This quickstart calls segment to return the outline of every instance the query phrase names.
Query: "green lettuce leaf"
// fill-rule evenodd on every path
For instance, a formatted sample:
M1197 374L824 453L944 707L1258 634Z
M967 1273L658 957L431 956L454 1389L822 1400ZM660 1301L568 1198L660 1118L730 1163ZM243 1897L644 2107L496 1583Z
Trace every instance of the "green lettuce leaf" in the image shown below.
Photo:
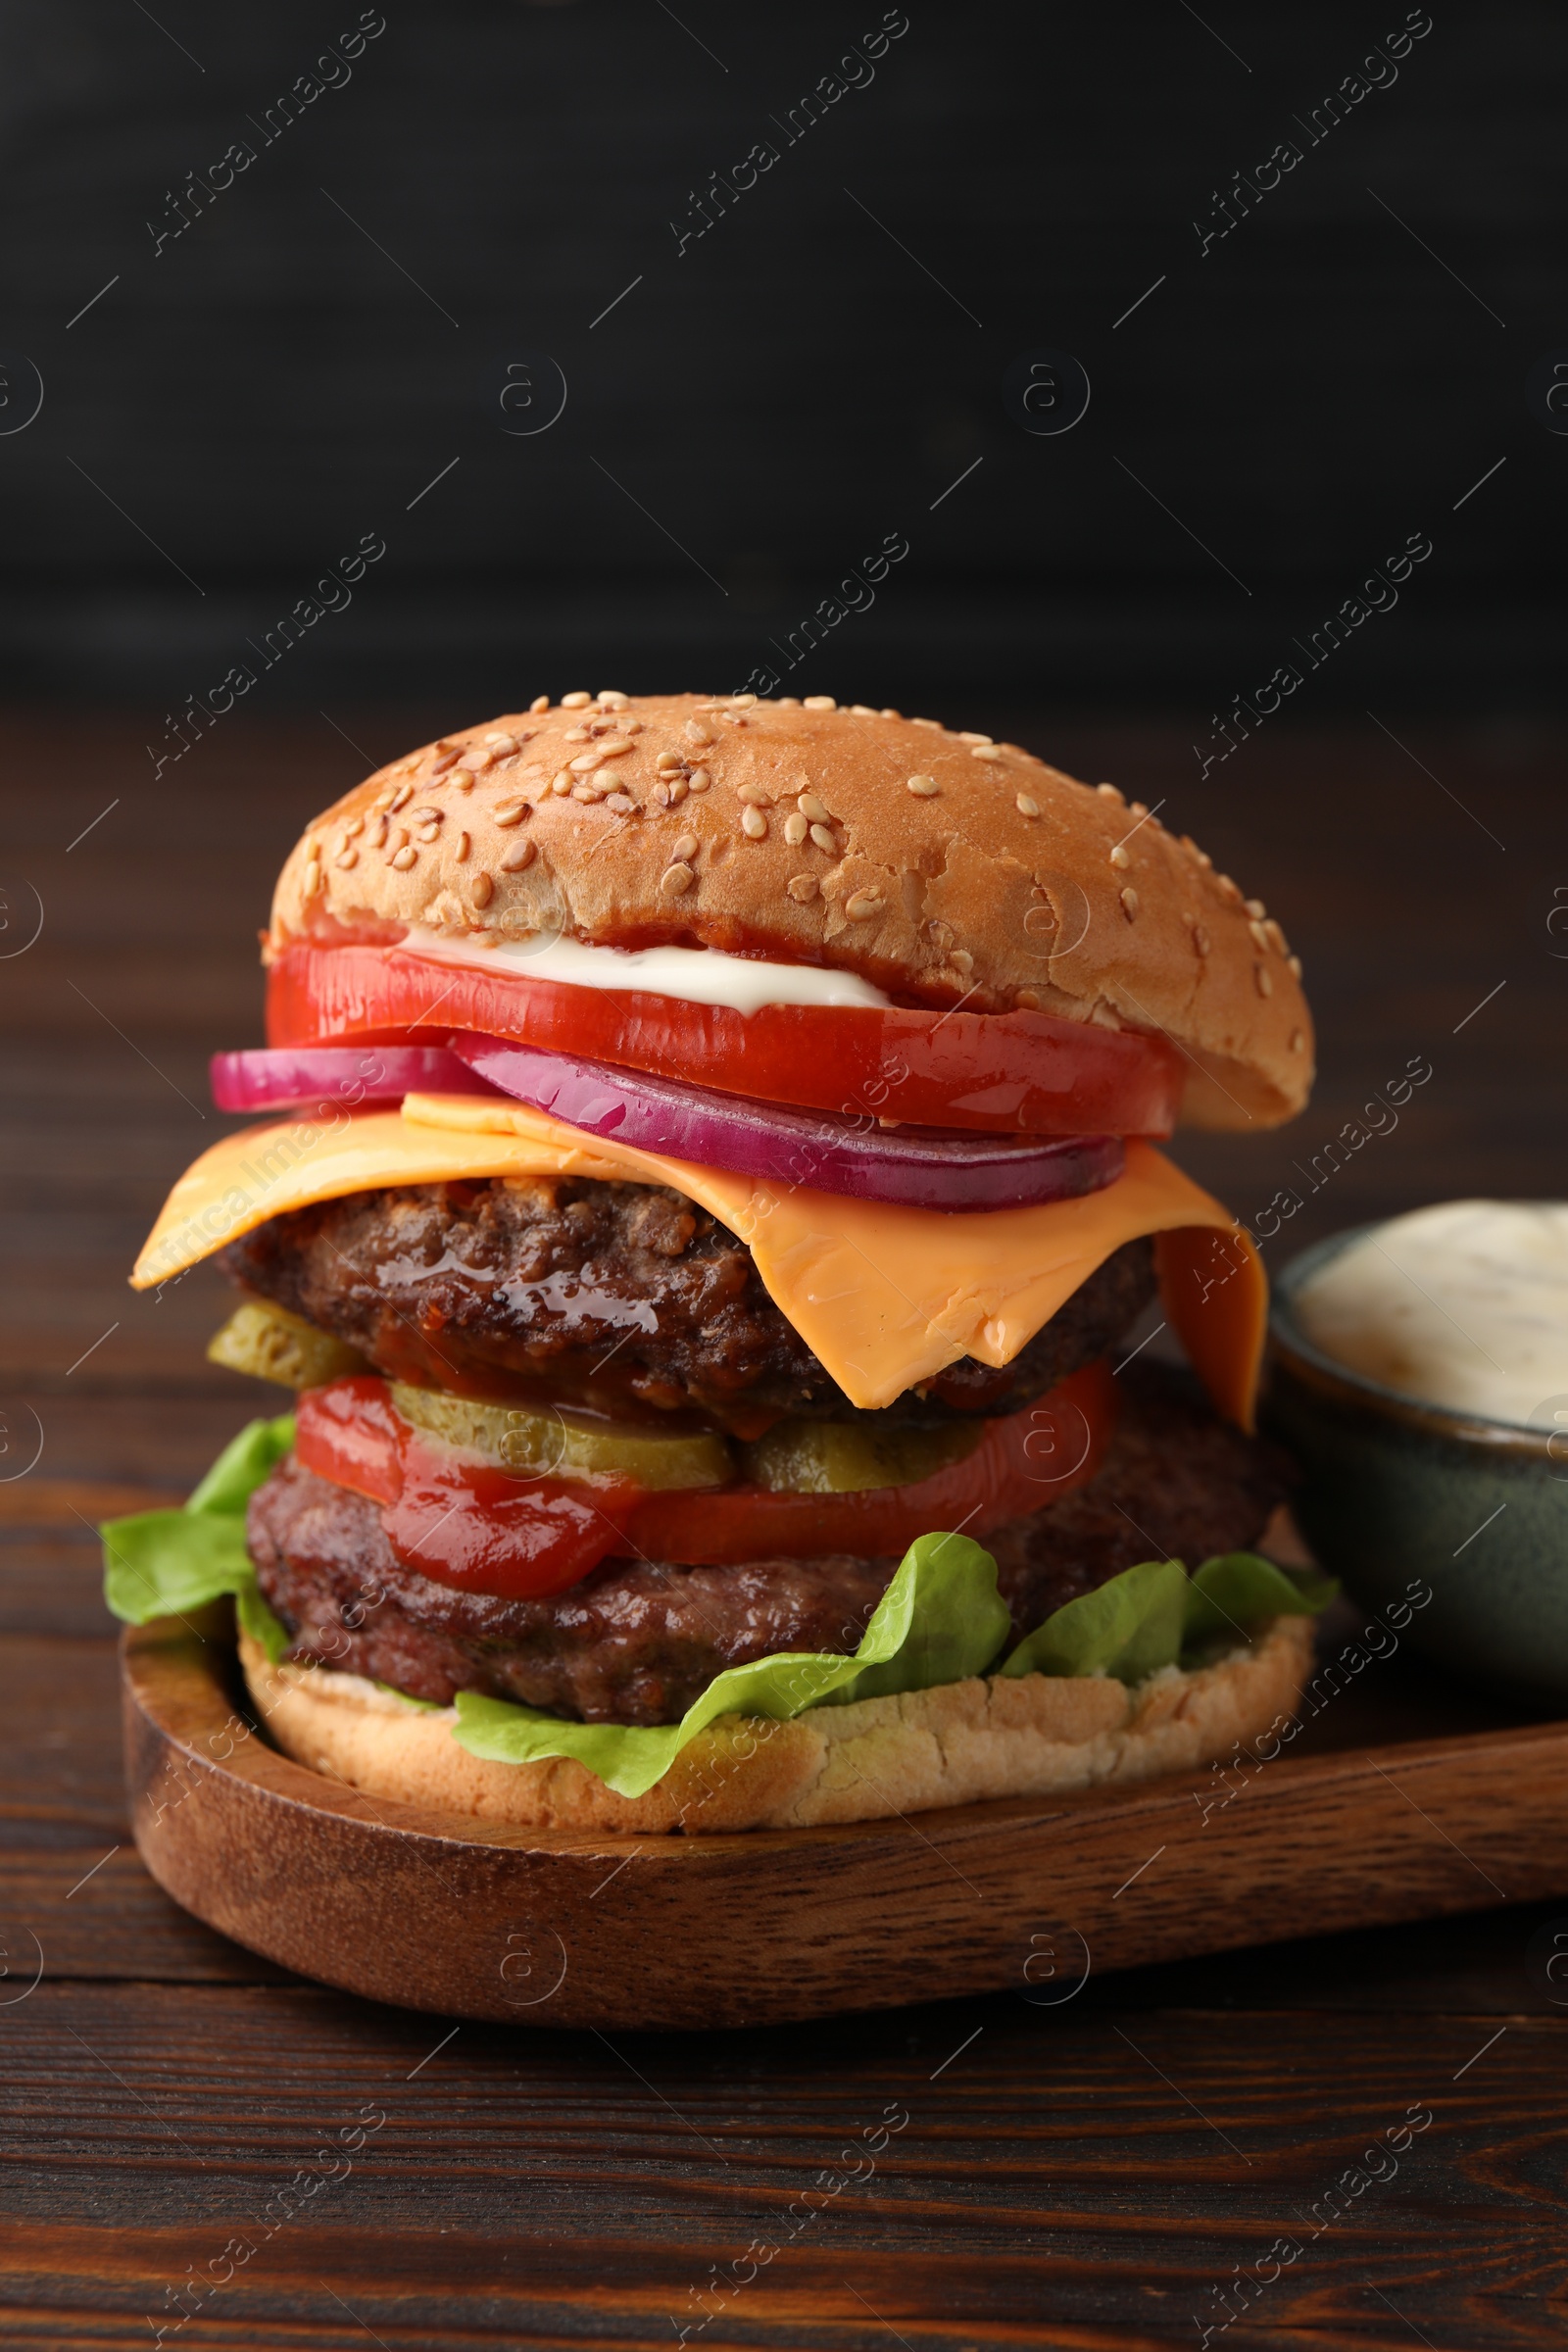
M995 1561L978 1544L959 1535L930 1534L911 1544L854 1653L783 1653L718 1674L677 1725L651 1727L570 1722L522 1705L465 1692L458 1693L455 1737L471 1754L515 1764L557 1756L573 1756L621 1796L640 1796L663 1778L683 1747L706 1726L726 1713L789 1720L813 1705L914 1690L978 1674L993 1662L1008 1633L1008 1613L998 1592Z
M239 1622L275 1664L288 1646L289 1635L262 1597L245 1543L245 1505L294 1442L293 1416L252 1422L225 1447L181 1510L156 1510L104 1522L105 1599L113 1614L137 1625L163 1615L180 1616L225 1594L234 1596Z
M1235 1639L1262 1620L1281 1614L1316 1614L1339 1591L1336 1579L1314 1576L1297 1578L1256 1554L1241 1552L1210 1557L1190 1578L1182 1562L1146 1562L1127 1569L1090 1592L1062 1605L1007 1656L998 1671L1009 1677L1035 1672L1062 1676L1104 1674L1131 1685L1218 1640Z
M1140 1563L1058 1608L1008 1655L1000 1671L1008 1678L1034 1673L1064 1677L1103 1674L1131 1683L1174 1660L1180 1649L1188 1578L1180 1562Z
M1339 1592L1337 1579L1308 1572L1290 1573L1256 1554L1238 1552L1210 1557L1194 1573L1188 1594L1183 1633L1184 1648L1246 1628L1265 1618L1281 1614L1318 1614Z

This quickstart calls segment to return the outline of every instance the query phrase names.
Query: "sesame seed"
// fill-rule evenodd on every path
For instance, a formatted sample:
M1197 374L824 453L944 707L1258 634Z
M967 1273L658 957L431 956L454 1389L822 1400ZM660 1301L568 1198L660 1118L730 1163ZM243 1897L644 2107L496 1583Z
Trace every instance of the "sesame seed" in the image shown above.
M563 695L561 709L574 710L587 708L594 699L587 691L578 690Z
M751 839L760 840L766 836L768 829L768 819L761 809L752 806L747 806L742 809L741 818L742 831Z
M1130 855L1123 845L1117 843L1109 853L1109 860L1113 866L1119 869L1129 868L1131 861Z
M710 746L714 739L711 731L697 718L689 718L684 722L683 732L689 742L702 746Z
M851 714L866 716L872 716L880 714L873 707L856 704L849 707Z
M737 799L744 804L765 808L771 806L771 796L764 787L752 783L743 783L737 790Z
M838 709L834 697L821 695L804 697L803 706L806 710L830 711Z
M627 706L629 699L624 693L618 690L602 690L596 698L602 708L617 710L623 709Z
M800 707L799 698L791 696L783 696L776 699L776 709L796 709Z
M524 837L510 847L499 861L500 870L509 873L521 871L531 862L535 854L535 846L531 838Z
M644 731L644 722L636 716L629 716L621 720L621 730L627 737L633 737Z
M1292 954L1288 959L1288 966L1294 977L1299 980L1303 970L1301 959L1298 956Z
M501 805L492 810L492 820L499 828L510 829L515 826L527 811L529 805L524 799Z
M1255 919L1249 922L1249 931L1255 945L1261 950L1266 950L1270 944L1267 933L1262 922Z
M577 783L572 787L571 796L574 801L583 804L597 804L605 797L602 791L593 784L585 780Z
M404 782L393 795L388 804L389 808L395 812L401 810L414 798L414 788L412 783Z
M1291 1052L1295 1054L1299 1054L1304 1051L1305 1043L1304 1033L1298 1028L1292 1032L1289 1043Z
M586 743L591 740L591 731L587 725L579 725L565 731L563 740L569 743Z
M792 877L786 885L787 894L799 904L807 904L816 897L818 890L817 878L808 872Z
M1254 978L1258 994L1266 998L1272 994L1273 983L1272 978L1265 966L1258 964L1254 966Z
M976 760L989 762L1002 760L1005 755L1003 747L990 743L971 745L970 750L970 757Z
M797 807L810 821L827 822L830 818L830 812L824 804L813 794L807 792L798 796Z
M453 849L455 862L466 862L469 855L471 844L469 832L463 830L458 833Z
M972 952L960 949L951 951L949 961L960 974L967 976L973 969L974 959Z
M651 796L653 802L661 808L667 808L671 799L667 780L658 780L653 786Z
M496 756L493 750L487 745L481 744L466 751L458 763L461 768L475 774L482 772L492 764Z
M514 754L519 749L516 739L511 734L504 732L492 732L483 739L499 759Z
M675 751L667 750L658 754L656 760L656 770L664 771L672 770L684 766L683 755Z
M1020 792L1015 799L1016 809L1027 818L1037 818L1040 812L1038 802L1030 795Z
M558 797L565 797L571 790L572 778L568 770L563 769L552 778L550 789L552 793Z
M1147 806L1136 799L1129 804L1129 813L1141 820L1147 817L1149 813Z
M637 806L635 799L621 791L616 791L607 796L605 806L618 814L630 813Z
M690 862L697 857L700 847L698 835L688 831L678 836L671 849L669 855L672 861Z
M365 820L362 816L356 816L344 825L343 832L345 840L352 839L357 836L364 830Z
M827 825L813 822L809 830L809 838L819 848L830 853L836 853L838 846L835 836Z
M808 823L806 818L800 811L789 813L784 825L784 836L786 843L793 847L798 847L806 840L808 832Z
M959 731L958 740L974 746L981 745L991 745L995 740L990 734L974 731Z
M1129 885L1121 891L1119 896L1123 913L1128 922L1135 920L1139 910L1140 902L1137 890Z
M375 848L384 848L388 835L388 817L384 811L378 817L368 837L369 846Z
M416 830L415 838L421 843L428 845L437 841L439 837L439 822L421 824Z
M1248 914L1256 921L1261 921L1265 914L1266 910L1264 904L1258 899L1250 899L1245 902Z
M439 824L443 819L445 811L439 808L431 806L423 806L411 810L410 821L419 823L433 822Z
M541 714L548 711L550 708L550 697L546 694L542 694L533 699L529 707L531 714Z
M1265 920L1263 927L1270 945L1283 956L1288 954L1288 943L1281 927L1277 920L1271 917Z
M437 752L425 773L429 777L440 775L457 763L460 756L457 748ZM412 796L413 785L406 785L401 788L404 800ZM399 801L395 798L392 806L400 805Z
M666 797L667 806L677 807L689 790L688 780L681 774L677 773L669 779Z
M350 844L341 849L334 859L334 864L341 869L351 868L358 862L359 851Z
M884 707L879 713L884 719L899 719L902 715L897 710L891 707Z
M450 780L458 792L465 794L470 792L476 779L474 774L460 767L452 772Z
M308 899L316 895L322 886L322 869L318 856L313 855L307 861L304 871L302 887L304 897Z
M576 756L568 763L570 770L578 773L592 771L600 765L603 755L600 749L595 750Z
M757 704L758 698L755 693L742 693L731 698L733 707L739 710L749 710Z
M710 770L702 765L693 769L685 780L688 790L698 793L705 792L710 788L711 780Z
M1201 924L1194 924L1192 934L1195 951L1201 957L1206 957L1210 954L1211 944L1209 934Z
M662 894L671 896L682 896L691 888L695 878L692 867L684 862L675 862L666 867L661 877L659 887Z
M928 773L916 773L906 778L906 790L913 796L923 798L935 797L940 792L940 787L936 779Z
M1017 1008L1028 1010L1036 1010L1040 1009L1041 1000L1038 992L1030 989L1021 989L1016 993L1015 1002Z
M1243 895L1238 885L1227 875L1221 874L1216 877L1217 887L1227 902L1233 905L1241 904Z
M621 758L635 749L631 741L621 736L610 735L599 744L598 755L601 760L608 760Z
M942 722L924 717L913 717L909 723L934 731L945 732Z
M468 882L468 894L470 902L476 908L482 908L489 904L494 894L494 881L490 871L480 868L474 872Z
M1107 782L1099 782L1095 788L1098 795L1111 800L1123 806L1123 796L1119 789L1114 784Z
M394 853L389 862L396 870L405 871L410 869L416 863L418 853L413 846L404 846Z
M857 921L871 917L882 910L883 903L879 895L867 892L854 894L845 902L845 913L849 919Z

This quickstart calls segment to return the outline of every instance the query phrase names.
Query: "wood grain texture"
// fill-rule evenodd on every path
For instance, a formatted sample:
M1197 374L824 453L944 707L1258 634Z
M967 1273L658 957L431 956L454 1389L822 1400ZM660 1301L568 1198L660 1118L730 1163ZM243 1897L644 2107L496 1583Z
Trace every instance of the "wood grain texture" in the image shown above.
M124 1268L167 1184L219 1124L200 1117L205 1054L258 1034L253 940L275 866L306 816L363 771L325 721L268 729L237 718L153 795L130 800L66 855L144 757L135 725L0 719L7 843L47 898L46 931L0 987L0 1385L42 1414L46 1444L28 1497L0 1485L0 2330L7 2352L127 2352L178 2312L171 2301L367 2101L388 2116L363 2151L168 2341L187 2352L362 2352L376 2337L393 2352L665 2344L712 2309L695 2345L960 2352L964 2346L1195 2347L1234 2266L1251 2267L1415 2101L1434 2113L1391 2182L1364 2191L1225 2333L1247 2352L1396 2352L1425 2339L1445 2352L1555 2352L1565 2333L1560 2139L1567 2039L1543 1965L1568 1919L1563 1898L1101 1973L1056 2008L1004 1992L793 2026L687 2036L464 2023L421 2016L302 1984L179 1911L135 1860L121 1774L114 1631L97 1602L96 1513L187 1489L236 1424L278 1399L201 1361L223 1293L209 1273L144 1302L124 1290ZM1499 857L1416 766L1371 732L1267 735L1167 811L1277 908L1303 955L1324 1039L1324 1081L1302 1123L1271 1139L1189 1139L1183 1160L1247 1212L1294 1181L1306 1201L1277 1247L1430 1197L1561 1190L1562 1102L1539 1071L1568 1040L1544 920L1555 877L1557 740L1524 724L1409 728L1386 713L1425 763L1509 843ZM1303 1756L1532 1729L1400 1656L1354 1681L1302 1735ZM1155 802L1192 762L1186 732L952 710ZM1316 1194L1293 1173L1409 1053L1437 1045L1438 1073L1393 1134L1354 1157ZM893 2101L909 2113L867 2182L844 2187L791 2237L790 2208ZM370 760L474 710L358 714L332 707ZM713 2277L760 2236L781 2251L723 2306ZM1269 1788L1266 1776L1201 1835L1228 1838ZM1490 1847L1465 1843L1512 1897L1520 1891ZM1507 991L1455 1037L1453 1027L1504 976ZM1328 1926L1311 1886L1297 1925ZM710 1947L681 1955L700 1983Z

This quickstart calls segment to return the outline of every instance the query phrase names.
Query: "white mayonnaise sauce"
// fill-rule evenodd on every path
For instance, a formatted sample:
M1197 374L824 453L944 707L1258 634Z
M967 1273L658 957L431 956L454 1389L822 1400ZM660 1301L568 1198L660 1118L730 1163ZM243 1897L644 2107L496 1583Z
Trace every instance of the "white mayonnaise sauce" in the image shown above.
M484 948L411 925L404 944L420 955L503 974L611 990L634 990L705 1004L729 1006L747 1015L767 1004L789 1004L887 1008L893 1001L883 992L855 974L804 964L789 964L737 956L719 951L662 947L627 952L561 938L519 942Z
M1568 1203L1507 1202L1472 1200L1433 1205L1391 1220L1338 1255L1297 1294L1296 1312L1302 1331L1319 1349L1350 1369L1411 1397L1507 1423L1553 1426L1550 1405L1568 1395Z

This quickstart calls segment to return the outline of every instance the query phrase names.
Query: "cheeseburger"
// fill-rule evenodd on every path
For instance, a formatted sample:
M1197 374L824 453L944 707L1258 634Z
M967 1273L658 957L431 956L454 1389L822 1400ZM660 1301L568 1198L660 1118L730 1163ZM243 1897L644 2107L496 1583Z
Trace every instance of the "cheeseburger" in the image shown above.
M257 1714L286 1753L371 1793L531 1827L725 1831L863 1818L1200 1766L1295 1704L1320 1591L1254 1552L1284 1491L1281 1462L1251 1435L1266 1294L1251 1237L1158 1149L1176 1126L1268 1128L1302 1106L1314 1058L1298 962L1264 907L1108 782L1091 788L989 735L829 699L577 694L441 738L380 769L311 825L282 869L265 941L269 1045L214 1059L218 1105L264 1115L208 1152L175 1186L133 1274L145 1289L215 1254L240 1295L212 1356L298 1391L294 1411L244 1430L185 1506L106 1529L111 1605L137 1621L229 1593ZM1186 1351L1187 1370L1138 1343L1156 1322Z

